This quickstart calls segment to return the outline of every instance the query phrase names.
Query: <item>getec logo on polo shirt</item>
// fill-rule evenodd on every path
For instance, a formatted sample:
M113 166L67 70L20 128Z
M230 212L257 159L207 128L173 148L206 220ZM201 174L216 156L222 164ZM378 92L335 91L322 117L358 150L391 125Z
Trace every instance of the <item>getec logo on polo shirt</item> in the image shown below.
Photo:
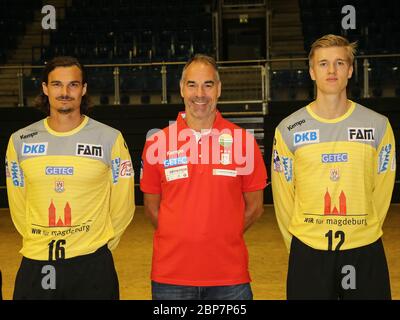
M315 130L310 130L298 132L294 133L293 138L294 139L293 142L294 146L313 143L318 143L319 141L319 130L317 129Z
M175 166L188 164L188 161L186 156L181 157L173 158L172 158L165 160L163 164L164 164L164 168Z
M22 146L22 155L26 156L29 155L33 156L46 155L47 153L48 142L44 142L40 143L23 143Z

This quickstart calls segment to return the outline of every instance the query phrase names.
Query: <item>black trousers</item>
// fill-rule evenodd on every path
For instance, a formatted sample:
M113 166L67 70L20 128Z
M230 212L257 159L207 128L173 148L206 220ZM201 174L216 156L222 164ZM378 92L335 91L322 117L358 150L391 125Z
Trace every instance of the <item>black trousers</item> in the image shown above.
M388 268L381 238L374 243L358 248L339 251L334 251L316 250L304 244L297 238L293 237L291 247L287 280L287 299L329 299L342 300L360 299L364 300L371 299L387 300L391 299L391 292Z
M85 255L63 260L49 261L42 261L34 260L23 257L21 264L16 277L14 292L13 296L14 300L36 299L53 299L57 300L70 299L78 299L115 300L119 299L119 283L112 255L106 245L91 254Z

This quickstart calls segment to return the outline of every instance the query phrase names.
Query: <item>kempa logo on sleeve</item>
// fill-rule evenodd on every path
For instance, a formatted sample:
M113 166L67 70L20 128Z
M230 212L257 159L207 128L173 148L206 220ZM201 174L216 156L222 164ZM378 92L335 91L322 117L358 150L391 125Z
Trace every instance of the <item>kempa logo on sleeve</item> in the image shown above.
M306 122L306 120L304 119L301 120L296 122L295 123L288 126L287 127L288 131L289 131L299 126L300 126Z
M294 146L305 144L316 143L320 142L319 141L319 131L318 129L316 130L311 130L298 132L293 134L294 140L293 139Z
M47 153L48 142L45 142L41 143L23 143L22 146L22 155L34 155L32 156L39 155L46 155Z
M76 155L79 156L85 156L99 158L103 158L103 149L102 145L95 145L91 144L77 143L76 148Z
M348 141L374 141L374 138L375 128L348 128Z

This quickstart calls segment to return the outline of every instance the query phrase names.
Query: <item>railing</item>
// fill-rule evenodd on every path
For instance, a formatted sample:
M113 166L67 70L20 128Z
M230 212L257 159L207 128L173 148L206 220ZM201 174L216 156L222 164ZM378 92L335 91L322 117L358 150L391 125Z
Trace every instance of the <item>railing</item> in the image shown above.
M223 93L229 89L229 84L239 90L246 90L246 83L242 83L238 80L236 83L232 82L232 77L227 77L228 74L233 74L240 71L243 74L253 72L256 80L253 84L257 94L251 100L249 96L242 98L226 99L222 96L219 103L224 104L245 103L258 103L262 105L261 113L265 115L268 103L271 99L271 73L275 71L271 68L271 64L285 62L289 63L298 62L307 62L308 58L283 58L281 59L269 59L255 60L233 61L219 61L218 63L223 84ZM140 63L118 64L93 64L85 65L85 68L113 68L114 101L113 105L120 105L120 96L121 90L120 86L121 74L121 69L138 67L143 68L156 67L160 67L161 89L161 103L168 104L167 76L170 68L174 66L183 66L186 62L158 62L156 63ZM378 59L380 61L391 58L400 58L399 54L381 54L377 55L360 55L355 58L354 71L353 77L357 83L360 83L360 70L362 70L363 90L363 98L370 98L370 82L371 60ZM45 66L22 65L12 66L0 66L0 71L10 69L16 70L16 78L18 81L18 106L24 106L24 70L29 69L40 69ZM393 68L399 77L397 85L400 87L400 59ZM296 70L299 72L308 72L306 64L302 70ZM240 79L240 77L235 78Z

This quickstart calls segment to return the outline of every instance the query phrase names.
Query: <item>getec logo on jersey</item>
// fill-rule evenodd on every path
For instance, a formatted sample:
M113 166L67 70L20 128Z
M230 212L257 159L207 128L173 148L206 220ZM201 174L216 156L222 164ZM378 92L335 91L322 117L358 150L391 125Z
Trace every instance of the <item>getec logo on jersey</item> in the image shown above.
M294 146L305 144L316 143L320 142L319 141L319 131L318 129L316 130L310 130L298 132L294 133L293 138L294 136Z
M321 159L322 163L333 163L344 162L348 162L348 154L346 153L333 153L329 154L323 154L321 155Z
M79 156L85 156L99 158L103 158L103 149L102 145L95 145L91 144L77 143L76 148L76 155Z
M48 175L73 175L74 173L74 167L53 166L47 166L45 169L45 174Z
M34 155L32 156L41 155L46 155L47 153L48 142L45 142L41 143L23 143L22 146L22 155L26 156L27 155Z
M348 128L348 141L374 141L374 138L375 128Z

